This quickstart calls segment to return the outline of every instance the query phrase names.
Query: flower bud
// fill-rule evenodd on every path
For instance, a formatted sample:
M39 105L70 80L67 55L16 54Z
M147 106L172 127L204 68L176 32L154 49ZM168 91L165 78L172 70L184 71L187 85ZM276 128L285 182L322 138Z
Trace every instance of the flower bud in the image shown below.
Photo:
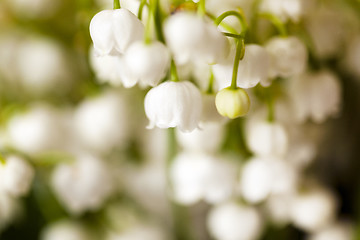
M219 113L223 116L228 117L232 119L246 115L249 110L250 106L250 99L247 93L244 89L238 88L237 89L225 88L218 92L215 99L216 107Z

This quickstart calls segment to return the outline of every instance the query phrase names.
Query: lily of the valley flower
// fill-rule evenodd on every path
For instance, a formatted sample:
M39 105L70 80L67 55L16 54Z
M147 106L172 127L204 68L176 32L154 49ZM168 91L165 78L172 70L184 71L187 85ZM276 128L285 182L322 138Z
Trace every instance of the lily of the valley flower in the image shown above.
M312 188L303 193L299 193L292 202L291 217L294 225L299 228L305 231L311 232L318 231L322 229L334 221L336 213L337 203L336 199L333 193L323 187L312 187Z
M21 158L16 156L10 156L6 158L5 166L0 164L0 193L3 189L12 196L15 197L19 197L23 196L27 194L31 186L34 175L34 171L30 164Z
M292 79L289 91L293 104L295 117L298 122L303 122L309 118L318 123L324 122L328 117L335 116L339 113L341 105L341 86L339 80L336 75L326 70L316 73L307 73Z
M285 38L281 37L274 37L267 42L265 48L269 52L271 57L270 66L269 76L272 78L279 76L280 77L290 77L301 73L305 70L307 62L308 55L306 47L302 41L295 37L289 37Z
M255 155L260 156L283 156L287 153L288 147L288 137L286 132L284 128L281 124L277 123L272 123L265 121L249 121L246 137L246 141L249 148Z
M122 9L104 10L96 14L92 19L90 23L90 34L93 41L95 50L98 55L117 54L123 54L130 44L138 40L143 39L144 31L144 27L141 21L132 13L128 10L123 8Z
M124 56L124 62L126 65L126 73L124 77L129 80L125 82L141 83L139 85L150 86L156 86L162 78L164 78L166 75L170 65L170 53L164 44L160 42L156 41L147 44L142 41L138 41L131 45L126 52Z
M83 155L78 157L74 163L62 164L56 167L52 176L52 185L55 192L60 201L70 213L77 215L89 210L97 210L111 194L113 189L112 179L108 165L99 159L90 155Z
M262 218L260 214L257 209L251 206L240 205L234 202L226 202L221 204L220 204L212 209L208 217L207 226L210 233L215 239L222 240L254 240L258 239L262 231L263 227L263 223Z
M215 25L194 14L181 12L169 17L164 26L164 32L167 44L174 55L175 61L179 64L184 64L189 61L199 61L211 64L216 63L225 59L229 50L229 43L225 36L217 29Z
M243 59L239 63L238 67L237 82L237 86L241 88L251 88L255 86L260 82L266 82L268 76L269 62L269 58L268 54L263 47L253 44L248 44L245 48L245 54ZM213 66L213 72L220 89L230 86L232 77L233 69L233 56L230 56L226 64L217 64Z
M303 14L303 7L304 9L303 2L305 1L299 0L265 0L261 2L260 7L260 11L263 12L270 13L279 17L282 21L286 21L290 19L295 22L298 22Z
M202 111L202 100L200 91L191 82L185 81L183 82L165 82L151 89L147 94L145 98L145 112L150 122L148 127L152 128L156 126L160 128L178 127L182 131L191 131L198 127Z

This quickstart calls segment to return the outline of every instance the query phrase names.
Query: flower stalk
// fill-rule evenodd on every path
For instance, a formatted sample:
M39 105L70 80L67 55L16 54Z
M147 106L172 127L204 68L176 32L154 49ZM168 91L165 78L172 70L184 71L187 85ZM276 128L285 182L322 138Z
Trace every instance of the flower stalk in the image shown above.
M121 8L120 4L120 0L114 0L113 4L113 8L116 9L120 9Z

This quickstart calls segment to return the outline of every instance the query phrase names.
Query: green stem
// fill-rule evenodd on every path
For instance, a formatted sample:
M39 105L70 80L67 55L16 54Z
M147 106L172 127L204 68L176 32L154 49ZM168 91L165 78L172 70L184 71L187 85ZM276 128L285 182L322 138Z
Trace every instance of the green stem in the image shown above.
M221 14L217 19L216 17L215 24L218 26L225 18L229 16L233 16L237 17L241 25L241 31L240 35L244 38L247 31L247 25L246 20L244 16L244 15L237 11L228 11Z
M162 15L160 7L159 0L153 0L153 9L155 25L155 29L157 37L157 38L160 42L165 43L165 42L162 30Z
M202 17L205 16L206 13L205 0L200 0L197 7L197 11L198 15Z
M237 81L238 67L240 60L242 60L244 56L245 51L245 47L244 40L242 37L241 39L237 39L237 45L235 58L233 67L232 80L230 88L232 89L236 89L237 87Z
M114 0L113 7L115 9L120 9L121 8L120 4L120 0Z
M213 93L213 87L214 79L214 75L211 69L210 71L210 77L207 91L206 92L206 93L211 94Z
M152 40L152 25L154 17L154 12L155 14L154 7L154 1L150 0L150 3L148 17L145 29L145 44L150 44Z
M268 13L260 13L259 16L268 20L274 25L281 36L286 37L288 36L287 30L284 23L276 16L272 14Z
M171 62L171 66L170 70L171 78L170 76L171 81L178 82L179 82L179 78L177 73L177 69L174 61L172 58Z
M138 16L139 20L142 20L142 15L144 7L147 3L146 0L142 0L140 3L138 12Z
M223 22L222 21L219 25L224 29L229 32L234 33L238 32L231 26L230 25ZM215 16L207 12L206 15L208 17L214 21L215 23L216 18Z

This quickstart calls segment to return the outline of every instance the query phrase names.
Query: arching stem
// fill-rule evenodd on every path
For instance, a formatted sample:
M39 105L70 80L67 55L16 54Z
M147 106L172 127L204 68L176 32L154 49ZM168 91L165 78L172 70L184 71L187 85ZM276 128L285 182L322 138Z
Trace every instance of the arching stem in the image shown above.
M288 35L286 27L284 23L276 16L272 14L268 13L260 13L259 16L268 20L273 24L279 33L282 37L287 37Z

